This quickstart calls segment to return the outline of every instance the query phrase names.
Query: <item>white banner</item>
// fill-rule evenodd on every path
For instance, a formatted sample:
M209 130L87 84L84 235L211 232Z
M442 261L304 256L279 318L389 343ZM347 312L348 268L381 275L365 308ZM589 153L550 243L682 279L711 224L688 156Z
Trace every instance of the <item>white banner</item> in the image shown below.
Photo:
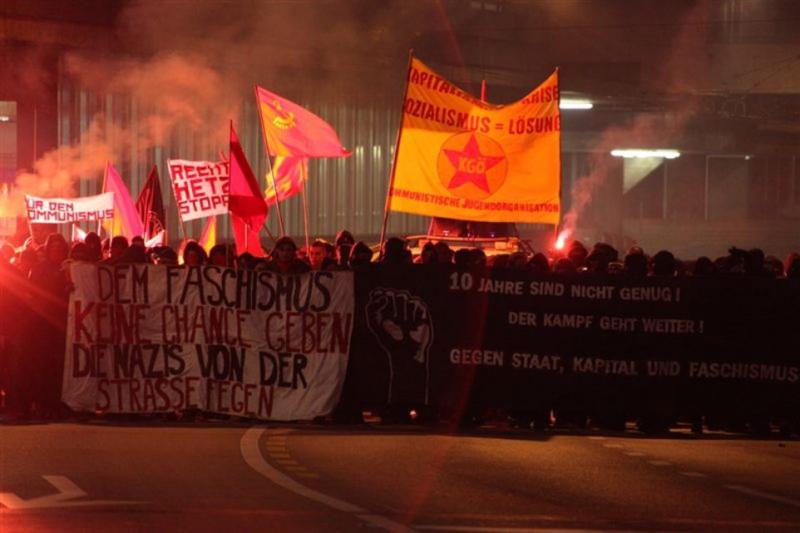
M70 299L62 398L73 410L124 413L169 412L193 408L222 414L276 420L309 419L329 413L337 404L347 368L353 322L354 297L352 272L316 272L295 276L220 268L211 266L190 268L133 264L116 266L72 263L71 276L75 289Z
M114 194L109 192L93 196L69 199L57 198L43 198L26 195L25 199L28 218L31 223L69 223L87 221L95 221L101 219L112 219L114 215Z
M219 214L224 214L228 212L228 194L230 170L228 161L224 161L216 163L203 161L173 160L168 160L168 168L173 190L180 215L183 221L187 221Z

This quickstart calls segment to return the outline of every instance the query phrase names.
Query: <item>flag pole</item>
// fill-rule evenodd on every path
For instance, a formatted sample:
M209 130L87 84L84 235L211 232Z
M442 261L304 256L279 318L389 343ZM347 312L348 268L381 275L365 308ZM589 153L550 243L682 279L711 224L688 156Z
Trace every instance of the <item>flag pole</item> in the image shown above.
M265 221L262 227L267 232L268 236L272 239L273 243L277 242L277 241L276 237L275 237L267 226L266 223L266 218Z
M109 237L108 235L109 243L109 254L111 247L111 242L114 237L114 233L116 218L116 205L114 205L114 215L111 222L110 226ZM104 181L103 190L105 191L107 184L108 170L110 166L110 161L107 161L106 169L104 177ZM114 198L114 204L116 204L116 198Z
M106 193L105 189L106 185L108 168L108 162L107 160L107 164L104 170L103 184L102 186L101 193ZM101 234L102 221L99 217L97 223L97 234L99 238ZM113 208L113 204L112 202L112 206Z
M561 121L560 117L561 113L561 109L560 105L561 101L560 82L560 67L556 67L556 76L558 93L557 106L557 112L559 116L559 164L558 168L559 176L559 219L554 228L555 242L558 243L559 232L559 228L561 225L561 200L563 179L562 170L562 163L561 159L562 151L562 140Z
M409 77L413 58L413 49L410 49L409 52L407 74L406 79L406 84L401 105L400 122L397 134L392 166L385 204L383 221L380 236L379 258L383 258L383 247L385 239L391 202L391 194L394 186L395 174L399 151L399 147L402 135L403 127L404 106L408 92Z
M301 191L303 207L304 220L305 240L307 253L310 248L309 229L309 225L308 210L306 198L306 191L307 181L303 184L303 188Z
M180 226L182 236L182 240L187 240L187 234L185 225L185 221L183 219L179 210L177 210L177 205L176 203L176 208L178 216L179 224L179 228Z
M30 218L30 214L28 212L27 216L27 220L30 238L31 239L31 243L35 246L36 244L32 227L32 223Z
M257 109L262 131L262 136L265 148L267 165L268 167L270 180L272 184L273 190L275 190L276 200L275 204L278 214L281 236L286 235L283 216L281 210L278 190L276 186L269 150L265 125L263 115L260 108L260 102L258 94L258 86L254 84L254 94L256 99Z

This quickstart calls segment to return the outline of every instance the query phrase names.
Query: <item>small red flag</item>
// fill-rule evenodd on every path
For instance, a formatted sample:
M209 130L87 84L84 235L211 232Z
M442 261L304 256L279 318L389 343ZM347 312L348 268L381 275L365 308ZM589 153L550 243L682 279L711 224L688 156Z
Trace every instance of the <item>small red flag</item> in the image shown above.
M342 145L334 129L322 119L301 106L263 88L256 85L256 96L269 155L278 156L333 157L343 157L351 155Z
M166 220L157 167L154 165L151 170L145 183L136 201L136 208L144 227L144 234L143 236L146 241L151 240L165 230L166 226L165 222Z
M248 251L254 255L263 256L263 251L260 246L258 235L267 216L268 208L259 185L243 151L237 135L231 121L230 132L230 158L229 207L238 253Z
M297 194L303 190L304 184L308 178L308 158L304 157L293 157L277 156L272 166L272 176L267 175L267 188L265 192L267 205L272 205L279 201L285 200ZM274 188L272 183L274 178Z

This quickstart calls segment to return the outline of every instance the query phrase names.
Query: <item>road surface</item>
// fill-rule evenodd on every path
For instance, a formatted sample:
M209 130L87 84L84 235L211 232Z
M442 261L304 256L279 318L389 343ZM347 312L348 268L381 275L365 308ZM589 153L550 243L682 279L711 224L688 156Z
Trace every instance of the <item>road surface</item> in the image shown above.
M668 438L644 437L635 433L536 434L520 430L485 428L467 433L452 434L414 426L380 426L338 427L298 424L260 426L206 423L171 425L164 423L121 424L95 423L0 425L0 531L158 530L163 531L259 530L280 531L461 531L476 532L550 530L800 530L800 442L795 440L759 440L719 433L699 438L682 433Z

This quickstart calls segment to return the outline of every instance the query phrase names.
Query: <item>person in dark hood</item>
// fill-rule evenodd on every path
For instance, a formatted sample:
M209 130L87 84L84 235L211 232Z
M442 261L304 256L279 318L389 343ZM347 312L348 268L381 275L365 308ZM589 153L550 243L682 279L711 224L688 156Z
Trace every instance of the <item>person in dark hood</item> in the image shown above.
M352 247L356 244L353 235L347 230L342 230L338 232L334 241L335 247L335 260L338 267L347 267L351 252Z
M89 261L94 262L99 262L102 258L102 243L100 237L94 232L88 232L84 240L84 244L87 246L89 255Z
M66 338L67 304L71 288L71 283L63 265L68 256L69 250L66 240L59 234L52 234L47 237L44 248L44 259L33 267L29 276L32 327L35 323L35 330L30 330L29 346L30 350L29 354L38 369L34 374L38 376L34 387L37 405L41 406L40 415L45 418L52 419L61 417L67 410L60 401Z
M380 262L384 264L398 265L407 263L406 245L404 241L397 237L391 237L384 242L382 258L381 258Z
M283 236L276 241L274 249L272 250L271 259L267 264L265 270L285 274L294 274L307 272L311 269L308 264L300 260L296 257L297 247L293 239L287 236Z
M362 241L360 241L355 244L351 250L349 261L349 265L351 268L362 267L371 264L373 253L367 244Z
M624 270L625 274L628 278L637 279L645 278L648 273L648 260L644 253L637 251L629 252L624 259Z
M188 267L201 266L207 263L207 254L200 244L195 241L189 241L185 244L182 255L183 259L183 264Z

